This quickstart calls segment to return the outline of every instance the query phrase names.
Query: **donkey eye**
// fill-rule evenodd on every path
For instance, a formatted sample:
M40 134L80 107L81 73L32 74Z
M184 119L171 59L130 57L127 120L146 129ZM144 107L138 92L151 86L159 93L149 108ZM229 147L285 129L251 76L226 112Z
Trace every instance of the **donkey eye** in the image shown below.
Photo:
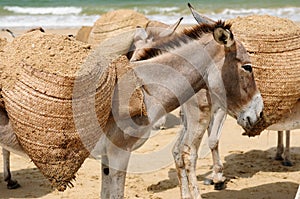
M245 64L247 65L243 65L242 68L247 71L251 73L252 71L252 66L249 64Z

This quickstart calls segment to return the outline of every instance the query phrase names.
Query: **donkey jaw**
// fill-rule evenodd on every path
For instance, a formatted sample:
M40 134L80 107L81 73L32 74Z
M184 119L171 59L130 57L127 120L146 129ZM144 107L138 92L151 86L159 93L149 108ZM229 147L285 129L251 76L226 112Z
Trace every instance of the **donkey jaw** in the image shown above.
M252 99L241 112L238 116L237 121L238 124L245 129L251 129L262 117L263 110L264 104L263 106L263 101L262 97L260 93L258 93L252 97Z

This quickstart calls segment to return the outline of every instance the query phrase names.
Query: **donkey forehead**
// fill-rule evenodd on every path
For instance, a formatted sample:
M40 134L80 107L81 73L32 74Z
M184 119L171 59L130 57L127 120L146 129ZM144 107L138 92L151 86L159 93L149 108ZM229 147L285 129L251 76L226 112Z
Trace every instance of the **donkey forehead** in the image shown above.
M240 41L236 40L235 39L236 47L236 55L237 61L238 59L241 63L242 61L242 64L251 63L251 60L249 55L246 49L242 43Z

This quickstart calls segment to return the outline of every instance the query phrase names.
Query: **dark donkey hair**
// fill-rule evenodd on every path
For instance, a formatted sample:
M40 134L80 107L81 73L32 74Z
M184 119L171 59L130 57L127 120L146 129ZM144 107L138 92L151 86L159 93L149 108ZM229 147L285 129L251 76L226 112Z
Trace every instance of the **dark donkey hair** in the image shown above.
M199 24L189 28L185 28L183 31L178 34L175 34L167 38L164 38L155 42L151 48L146 48L142 49L141 54L138 60L136 61L142 60L146 60L164 53L165 52L169 49L174 49L181 46L183 44L185 44L192 40L196 40L202 37L202 35L208 33L212 33L216 28L220 28L230 30L230 29L232 25L231 24L227 24L223 21L220 20L213 24ZM233 35L230 31L230 38L233 39Z

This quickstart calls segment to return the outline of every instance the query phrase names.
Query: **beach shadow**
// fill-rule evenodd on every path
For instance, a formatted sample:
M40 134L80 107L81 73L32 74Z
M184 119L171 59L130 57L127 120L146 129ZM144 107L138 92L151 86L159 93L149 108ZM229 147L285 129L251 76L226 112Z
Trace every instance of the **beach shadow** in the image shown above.
M176 169L172 168L168 171L168 175L169 179L164 180L157 182L159 183L153 184L147 187L147 191L151 192L156 193L168 190L168 189L172 189L178 186L179 184L178 180L177 175Z
M179 180L178 182L177 172L175 168L171 168L168 172L168 175L169 179L162 180L155 184L153 184L147 187L147 191L155 193L162 192L167 190L172 189L178 186L179 186ZM207 172L207 173L200 175L197 176L197 180L199 180L200 181L206 179L204 178L212 172L210 171Z
M300 171L300 147L291 147L291 156L293 164L291 167L283 166L281 161L275 160L276 148L274 147L265 151L259 150L252 150L244 153L242 152L235 152L225 157L224 168L224 175L228 178L234 178L238 177L247 178L251 177L257 173L261 171L266 172L291 172Z
M40 172L37 168L32 168L28 169L23 169L11 172L12 176L13 179L18 181L18 183L22 186L17 189L7 189L6 183L3 179L3 173L0 173L0 198L2 199L19 198L39 198L48 194L54 191L51 187L50 183Z
M265 185L256 186L239 190L230 190L228 189L220 191L215 191L203 194L202 193L202 198L205 199L230 199L234 198L243 199L275 199L273 198L280 199L294 199L299 185L293 182L275 182L277 183L263 184Z

